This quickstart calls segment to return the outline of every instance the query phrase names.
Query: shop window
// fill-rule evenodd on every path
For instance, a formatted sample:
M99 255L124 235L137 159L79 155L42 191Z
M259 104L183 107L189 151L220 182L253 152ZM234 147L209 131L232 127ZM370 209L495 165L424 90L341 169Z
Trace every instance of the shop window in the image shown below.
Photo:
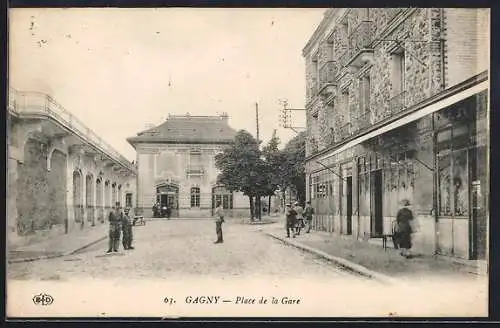
M439 157L438 166L439 192L438 197L439 207L439 215L446 216L451 216L451 158L448 153Z
M454 152L452 158L453 162L452 166L453 168L453 179L452 183L453 193L453 199L454 215L459 216L468 216L468 185L467 162L467 151L465 150Z

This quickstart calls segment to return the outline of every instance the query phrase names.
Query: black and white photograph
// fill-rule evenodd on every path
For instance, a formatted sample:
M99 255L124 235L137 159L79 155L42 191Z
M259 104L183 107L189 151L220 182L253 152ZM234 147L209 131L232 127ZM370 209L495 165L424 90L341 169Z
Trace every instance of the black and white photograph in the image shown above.
M487 317L489 296L490 144L490 8L188 8L8 8L8 68L6 210L6 316L14 318L43 317L157 317L166 318L233 317L308 318Z

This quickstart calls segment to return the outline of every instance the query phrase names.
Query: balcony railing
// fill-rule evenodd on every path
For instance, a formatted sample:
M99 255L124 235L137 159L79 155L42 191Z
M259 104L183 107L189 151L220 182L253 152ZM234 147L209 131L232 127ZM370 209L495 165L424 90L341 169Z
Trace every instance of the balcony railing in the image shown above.
M400 13L404 11L406 9L404 8L386 8L385 10L387 13L387 22L389 22L394 18Z
M190 175L200 175L204 174L205 171L203 166L195 165L190 165L186 170L187 174Z
M9 93L9 110L19 114L40 114L47 115L59 122L62 125L82 136L91 144L95 146L104 153L109 155L115 160L133 172L136 172L136 168L122 155L86 126L76 117L55 101L53 98L46 94L38 92L20 92L10 88Z
M351 136L352 130L352 124L349 122L340 127L339 133L342 140L347 138Z
M408 92L404 91L396 95L389 100L389 107L390 115L394 115L400 112L406 108L406 97L407 93Z
M370 126L371 125L370 118L370 112L367 110L358 116L357 121L358 130L362 130Z
M326 86L326 85L334 83L336 80L336 76L338 68L338 65L336 61L327 61L321 68L319 73L320 77L319 81L320 85L319 87L320 89Z
M361 21L351 33L348 38L349 40L349 50L351 51L351 55L355 55L364 50L369 49L371 44L374 39L374 34L375 34L373 22L371 21Z
M350 57L350 52L347 48L339 57L338 61L340 66L339 68L341 69L346 66L349 61Z
M312 101L316 96L318 92L318 83L316 78L312 78L308 85L307 86L307 92L309 101Z

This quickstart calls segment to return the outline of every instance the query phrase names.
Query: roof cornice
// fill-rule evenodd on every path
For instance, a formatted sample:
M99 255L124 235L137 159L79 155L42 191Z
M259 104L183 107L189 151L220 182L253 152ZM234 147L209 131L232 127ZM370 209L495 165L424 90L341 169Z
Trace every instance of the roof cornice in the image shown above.
M322 19L320 23L305 46L302 51L303 56L305 57L308 52L309 52L312 45L316 43L316 42L324 32L325 30L328 26L330 21L337 13L341 8L331 8L326 10Z
M128 143L135 147L136 144L152 143L159 144L230 144L235 141L232 139L215 139L211 140L209 139L201 140L203 139L184 140L178 139L180 140L174 140L150 137L148 138L139 138L133 137L126 139Z

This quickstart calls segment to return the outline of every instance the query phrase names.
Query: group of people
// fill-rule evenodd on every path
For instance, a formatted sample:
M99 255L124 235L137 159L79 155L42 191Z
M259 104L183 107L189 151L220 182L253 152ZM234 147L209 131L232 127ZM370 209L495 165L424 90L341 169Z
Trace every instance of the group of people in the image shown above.
M306 233L310 233L314 211L310 201L308 201L305 208L302 208L298 202L294 202L293 206L289 203L286 204L285 214L286 218L286 226L287 238L291 238L290 237L291 232L294 239L298 234L299 236L302 229L307 227Z
M161 203L157 201L152 207L153 215L155 218L160 217L165 217L169 219L170 219L171 215L171 208L165 204L159 204Z
M412 255L410 251L412 247L412 235L414 232L414 217L410 208L411 204L409 200L403 199L401 202L401 207L397 213L396 219L394 223L392 235L394 246L395 248L400 250L400 255L409 259ZM290 203L286 204L285 217L286 215L286 230L287 238L290 238L290 234L294 239L298 234L299 236L302 229L307 227L306 233L310 233L314 213L314 209L311 205L311 201L308 201L304 210L297 201L292 206Z
M126 207L124 211L122 211L120 203L116 203L115 209L109 213L108 219L110 224L109 229L109 245L107 253L117 252L119 248L120 238L123 232L122 242L124 250L131 250L135 248L132 246L133 236L133 219L130 213L130 209Z

